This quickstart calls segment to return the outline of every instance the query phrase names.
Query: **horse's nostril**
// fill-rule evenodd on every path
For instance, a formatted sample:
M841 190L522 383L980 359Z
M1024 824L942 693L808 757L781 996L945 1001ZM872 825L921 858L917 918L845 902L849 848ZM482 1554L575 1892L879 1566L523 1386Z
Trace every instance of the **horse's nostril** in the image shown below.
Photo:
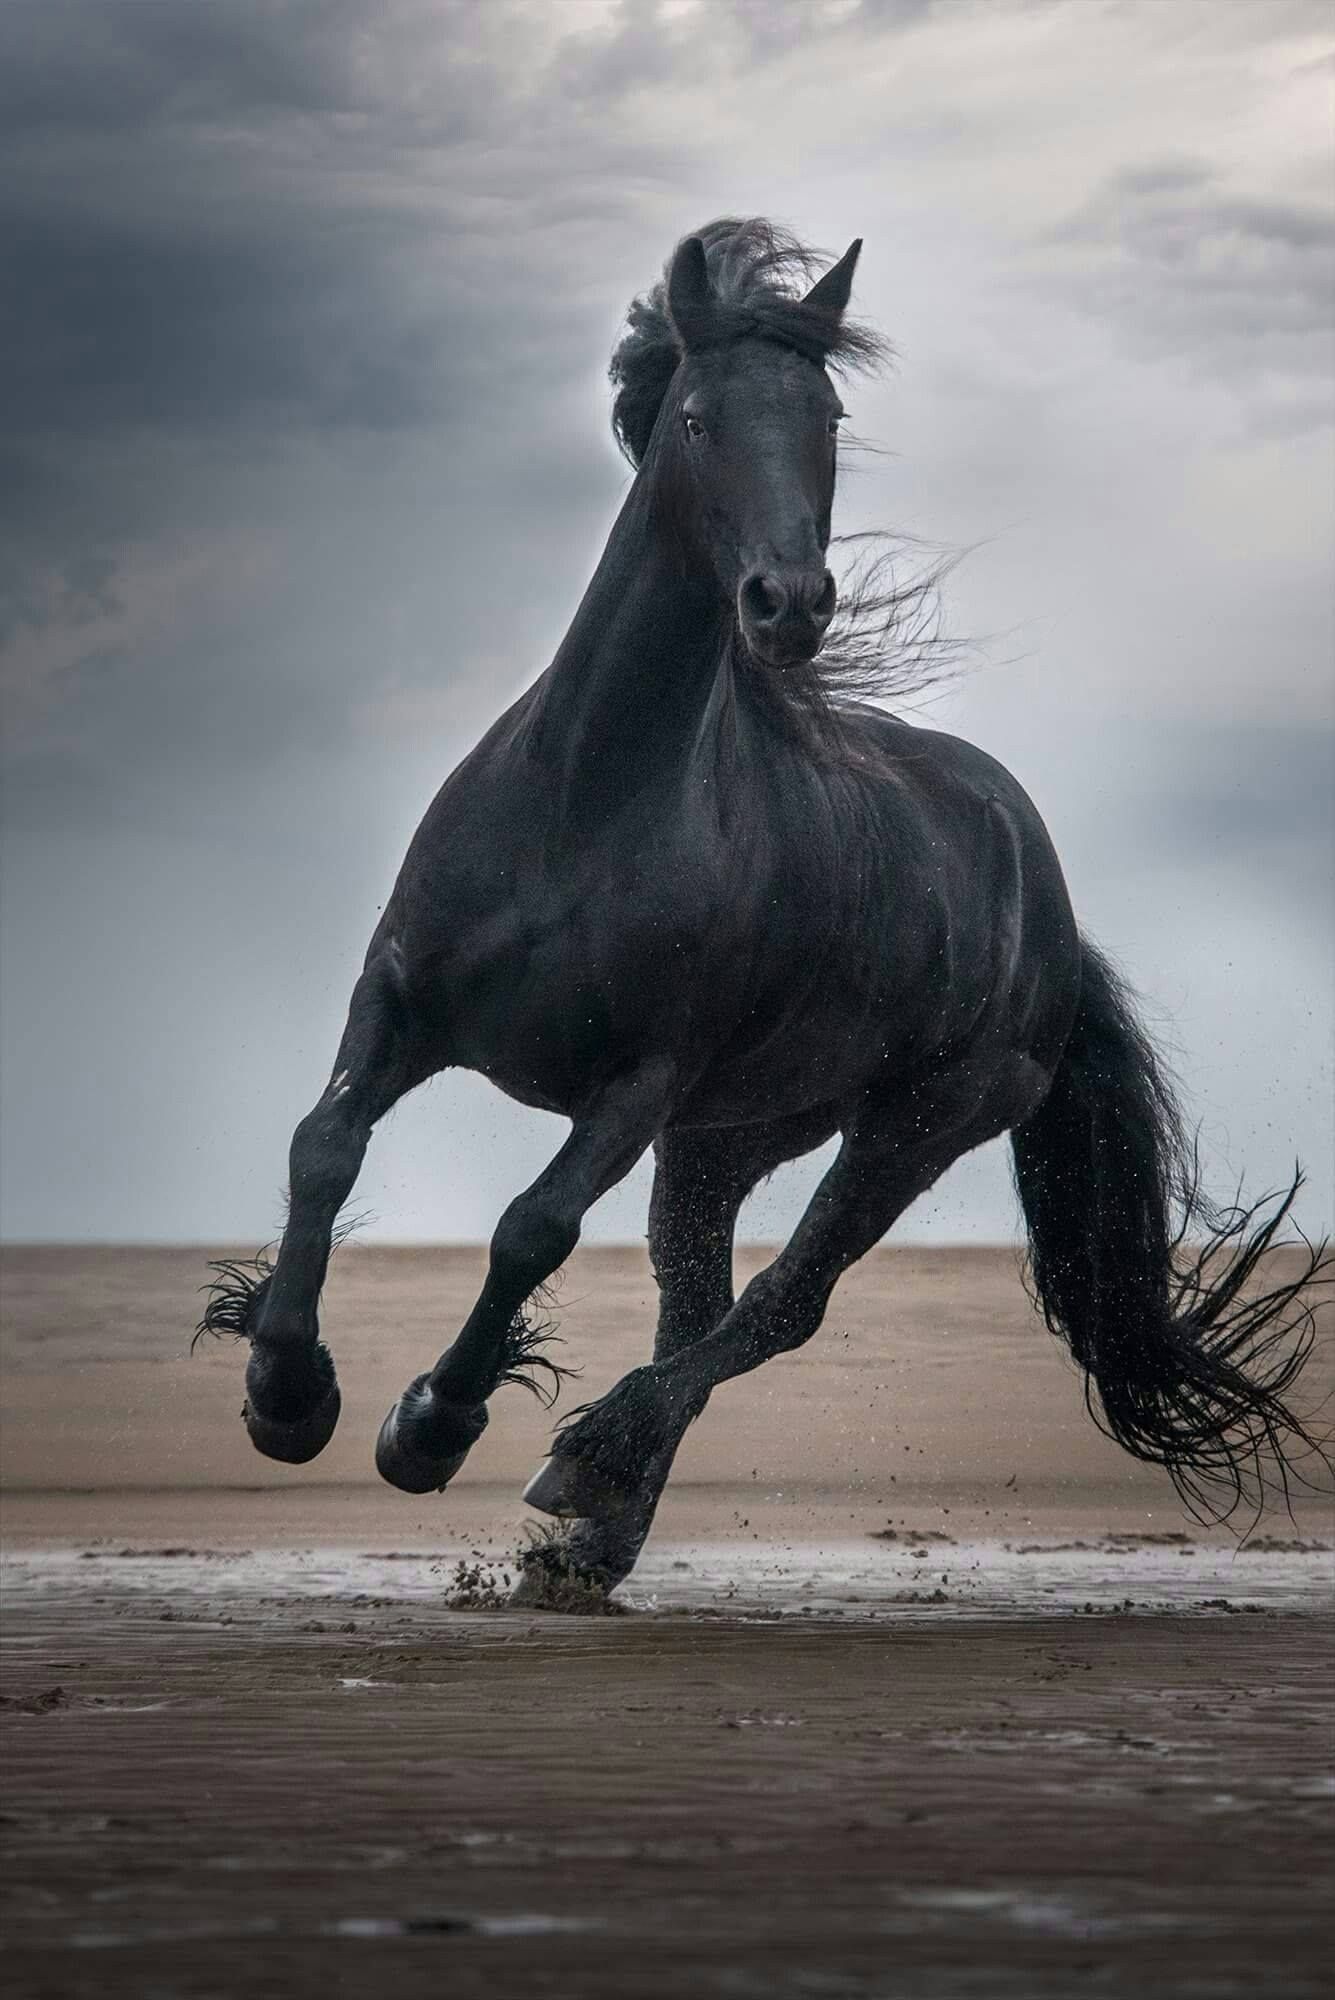
M813 616L822 623L828 623L836 609L837 593L835 578L827 570L822 588L813 606Z
M782 615L787 603L786 593L776 579L755 573L745 580L741 592L742 609L748 617L758 623L773 623Z

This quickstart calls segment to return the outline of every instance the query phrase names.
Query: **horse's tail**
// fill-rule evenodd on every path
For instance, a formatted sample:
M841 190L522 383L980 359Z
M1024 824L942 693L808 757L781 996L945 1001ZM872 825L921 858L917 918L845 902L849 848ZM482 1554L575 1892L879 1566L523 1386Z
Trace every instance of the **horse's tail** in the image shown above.
M1226 1519L1253 1481L1260 1503L1268 1463L1287 1497L1294 1443L1324 1460L1326 1452L1284 1400L1314 1341L1311 1282L1330 1282L1332 1258L1306 1240L1302 1272L1268 1288L1252 1286L1302 1183L1300 1170L1284 1194L1221 1213L1204 1200L1171 1086L1120 979L1101 955L1083 941L1081 995L1073 1030L1046 1101L1012 1136L1016 1178L1030 1237L1030 1281L1049 1327L1063 1337L1086 1375L1086 1401L1099 1426L1137 1458L1165 1466L1188 1506ZM1201 1247L1187 1250L1189 1231Z

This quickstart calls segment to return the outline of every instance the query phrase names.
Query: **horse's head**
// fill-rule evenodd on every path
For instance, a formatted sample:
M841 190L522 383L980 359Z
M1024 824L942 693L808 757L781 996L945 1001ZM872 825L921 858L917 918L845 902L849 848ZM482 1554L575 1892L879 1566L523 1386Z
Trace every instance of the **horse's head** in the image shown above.
M764 286L731 297L714 286L704 241L689 236L678 247L667 271L666 302L680 358L659 416L661 462L679 535L694 563L708 567L735 613L746 649L762 665L782 669L812 660L819 651L836 606L836 583L826 564L842 404L824 364L839 345L859 241L801 297Z

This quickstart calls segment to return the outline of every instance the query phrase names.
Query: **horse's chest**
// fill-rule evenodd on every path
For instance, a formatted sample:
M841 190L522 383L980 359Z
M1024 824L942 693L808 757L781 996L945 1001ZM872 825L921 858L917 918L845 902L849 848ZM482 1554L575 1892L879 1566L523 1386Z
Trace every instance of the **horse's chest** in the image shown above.
M734 840L661 835L610 843L557 869L517 854L437 901L456 918L433 961L432 986L446 1060L481 1071L519 1099L564 1111L577 1104L603 1080L650 1056L672 1053L706 1088L786 1091L785 1076L800 1073L832 1088L868 1063L884 1021L882 953L848 892L848 869L821 872L809 854L779 845L753 824Z
M435 983L454 1061L481 1070L517 1097L562 1109L580 1100L602 1077L634 1064L643 1052L664 1048L680 1030L683 1006L699 975L710 926L708 912L670 892L670 872L642 866L628 856L622 866L599 866L554 877L520 869L451 936Z

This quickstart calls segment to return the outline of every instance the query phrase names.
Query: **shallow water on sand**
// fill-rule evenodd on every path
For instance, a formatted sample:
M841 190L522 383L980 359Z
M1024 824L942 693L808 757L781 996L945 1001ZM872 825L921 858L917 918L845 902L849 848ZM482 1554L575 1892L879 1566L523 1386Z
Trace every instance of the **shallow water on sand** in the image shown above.
M916 1542L907 1547L667 1545L645 1567L627 1616L596 1618L449 1606L462 1570L475 1602L488 1561L455 1552L53 1549L17 1556L7 1565L0 1737L7 1786L0 1828L10 1994L21 1996L292 1994L552 1994L579 2000L721 1996L1067 1996L1074 1992L1305 2000L1322 1992L1332 1942L1330 1619L1321 1551L1232 1557L1169 1545L1045 1551Z
M813 1617L875 1623L921 1617L927 1607L938 1622L1089 1614L1094 1611L1308 1613L1331 1605L1333 1544L1295 1538L1286 1548L1202 1545L1181 1531L1143 1538L1117 1533L1081 1543L956 1541L935 1530L922 1537L900 1531L837 1543L653 1543L614 1600L625 1612L648 1618L689 1615L754 1620ZM261 1607L270 1596L330 1611L442 1602L458 1608L500 1608L519 1568L512 1554L462 1545L435 1550L369 1551L348 1547L252 1550L106 1543L87 1547L31 1550L8 1558L2 1571L9 1604L169 1598L183 1615L234 1614Z

